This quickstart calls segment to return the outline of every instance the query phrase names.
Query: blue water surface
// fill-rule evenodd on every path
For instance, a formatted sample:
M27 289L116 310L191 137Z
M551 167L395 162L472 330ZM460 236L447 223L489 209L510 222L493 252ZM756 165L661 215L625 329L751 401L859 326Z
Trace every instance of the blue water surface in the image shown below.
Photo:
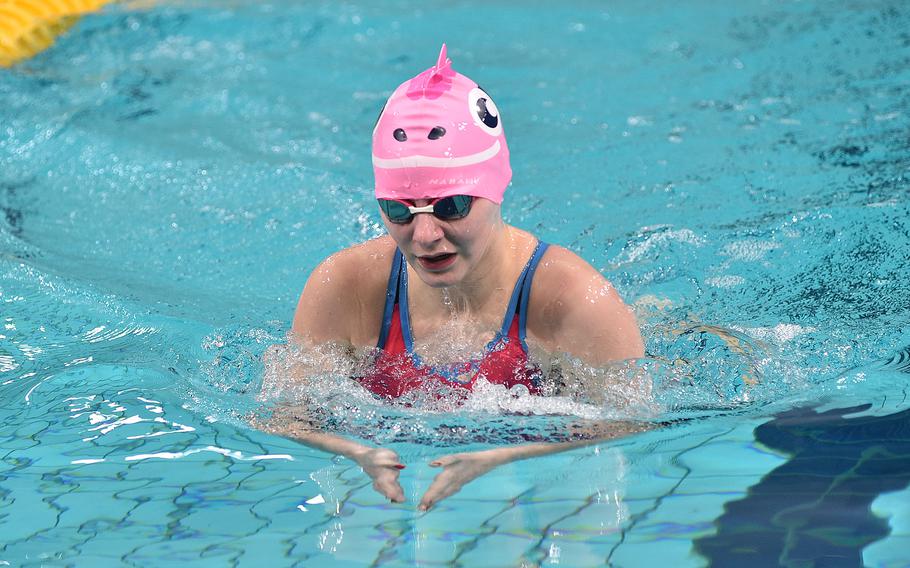
M211 2L119 4L83 19L50 50L0 74L0 537L0 562L16 566L318 565L613 566L910 566L910 438L907 413L910 331L910 13L901 1L825 2L560 2L531 7L514 2ZM498 445L559 429L568 419L478 412L408 412L336 388L323 406L348 433L396 448L409 465L401 477L409 503L387 504L356 465L252 428L248 417L275 401L263 382L265 349L284 342L298 295L309 272L325 255L384 232L372 196L370 133L383 102L397 84L433 64L444 40L455 69L470 76L494 96L508 134L514 177L502 211L509 222L577 252L605 274L639 315L658 409L651 432L494 470L425 515L413 507L437 472L425 464L441 453Z

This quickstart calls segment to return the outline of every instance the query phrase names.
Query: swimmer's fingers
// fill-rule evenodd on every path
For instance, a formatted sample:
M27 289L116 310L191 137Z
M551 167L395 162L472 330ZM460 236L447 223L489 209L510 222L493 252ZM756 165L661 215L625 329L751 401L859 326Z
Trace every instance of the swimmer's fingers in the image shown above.
M438 474L423 496L418 506L418 510L423 511L427 511L440 501L445 498L455 493L461 489L464 484L457 480L452 472L445 470Z
M490 459L491 455L485 452L453 454L441 457L429 463L433 467L442 467L443 471L438 474L421 499L418 509L422 511L427 511L441 500L458 492L465 485L474 479L494 468L497 464L496 460Z
M459 462L463 454L450 454L435 459L428 464L432 467L441 467L445 468L449 466L453 465Z
M398 481L401 470L405 468L396 452L386 448L371 448L356 458L358 463L373 480L373 488L378 492L393 502L404 502L404 492Z
M403 489L398 481L399 474L399 470L392 469L381 472L373 478L373 488L382 495L395 503L401 503L405 501Z

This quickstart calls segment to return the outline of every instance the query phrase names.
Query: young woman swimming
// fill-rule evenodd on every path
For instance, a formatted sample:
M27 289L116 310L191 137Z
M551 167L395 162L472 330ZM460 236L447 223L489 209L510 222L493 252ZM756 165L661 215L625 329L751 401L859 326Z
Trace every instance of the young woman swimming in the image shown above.
M389 98L373 131L373 160L376 195L387 235L333 254L311 273L300 298L292 326L292 339L305 347L331 342L352 347L379 347L378 355L368 371L355 378L367 389L382 398L394 399L415 390L444 386L456 392L468 391L480 380L539 393L541 373L528 359L529 346L548 354L569 354L595 366L644 356L642 339L633 314L599 272L571 251L540 242L534 235L504 223L500 207L512 173L500 113L491 98L475 82L453 70L444 44L436 65L399 86ZM560 444L536 444L449 455L436 459L429 465L443 468L418 505L424 511L478 476L503 463L564 450L587 442ZM397 478L403 466L394 450L370 447L338 436L300 426L287 433L307 444L354 459L374 481L374 488L394 502L405 500ZM438 352L462 352L458 360L439 361Z

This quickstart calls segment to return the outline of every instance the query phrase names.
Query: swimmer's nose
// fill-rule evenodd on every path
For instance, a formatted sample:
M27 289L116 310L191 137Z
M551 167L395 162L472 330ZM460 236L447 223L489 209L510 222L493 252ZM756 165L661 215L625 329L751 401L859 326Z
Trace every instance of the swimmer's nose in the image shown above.
M413 227L412 239L419 244L430 244L437 241L442 237L443 233L434 215L429 213L417 213L412 221Z

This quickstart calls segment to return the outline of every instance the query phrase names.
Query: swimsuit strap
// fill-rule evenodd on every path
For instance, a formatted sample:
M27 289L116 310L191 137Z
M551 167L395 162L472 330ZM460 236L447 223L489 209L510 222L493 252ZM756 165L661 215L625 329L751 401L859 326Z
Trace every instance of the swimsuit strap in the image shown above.
M401 279L402 266L404 263L403 255L396 246L387 286L386 298L383 315L382 325L379 339L377 343L377 348L384 349L387 339L393 316L395 306L398 302L399 283Z
M403 259L401 265L399 272L397 304L399 309L399 316L405 348L407 353L413 356L413 338L411 330L409 311L407 264ZM399 251L399 255L403 256Z
M532 255L518 278L505 314L500 334L503 337L507 337L513 321L517 314L519 318L518 337L525 352L527 352L526 333L527 312L530 298L530 290L534 275L542 257L546 251L549 245L542 241L538 241Z
M394 311L394 306L398 306L402 334L407 352L413 355L413 338L411 330L408 303L408 289L407 266L402 253L396 249L388 284L382 329L378 346L384 348ZM505 314L499 336L508 337L510 328L516 315L519 317L518 337L526 353L527 347L525 340L527 313L530 296L530 289L534 274L542 257L549 245L539 240L536 247L517 280Z

